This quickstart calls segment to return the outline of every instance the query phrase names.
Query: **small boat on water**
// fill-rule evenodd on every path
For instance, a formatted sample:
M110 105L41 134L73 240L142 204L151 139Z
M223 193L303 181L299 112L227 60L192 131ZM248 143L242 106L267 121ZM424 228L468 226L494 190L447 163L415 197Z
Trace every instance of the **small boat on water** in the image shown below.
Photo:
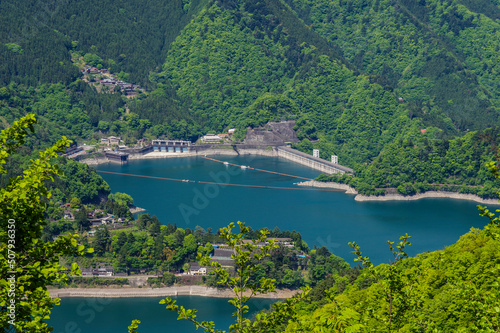
M225 165L229 165L230 164L226 161L222 163Z
M242 165L241 168L242 169L247 169L247 166Z

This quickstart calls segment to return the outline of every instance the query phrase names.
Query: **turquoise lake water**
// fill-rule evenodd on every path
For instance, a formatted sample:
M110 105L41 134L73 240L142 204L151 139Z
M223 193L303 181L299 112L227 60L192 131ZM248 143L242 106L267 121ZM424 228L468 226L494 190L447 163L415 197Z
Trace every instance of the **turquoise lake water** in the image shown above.
M160 298L65 298L61 300L62 305L54 309L49 323L54 327L54 333L123 333L128 332L127 327L131 324L132 320L137 319L141 321L138 332L151 333L204 332L200 329L196 330L193 325L185 320L178 321L176 314L165 309L164 305L159 304ZM218 329L227 329L234 321L230 314L235 310L227 301L227 299L195 296L180 296L175 298L178 304L190 308L198 308L197 319L201 320L214 321ZM264 299L254 299L249 301L249 313L253 314L264 309L269 309L274 300Z
M356 202L353 195L348 195L341 191L331 192L237 187L181 182L107 174L101 174L109 184L113 192L124 192L132 195L137 206L144 208L152 215L156 215L163 224L176 223L179 228L194 228L198 225L206 229L211 226L214 231L230 222L243 221L253 228L267 227L272 230L276 226L283 230L297 230L310 246L326 246L333 253L344 258L350 265L356 265L348 243L354 241L360 245L364 255L368 255L374 263L388 262L391 258L385 241L396 240L407 232L412 238L413 246L408 248L409 255L441 249L455 242L472 227L482 228L488 221L478 215L477 204L470 201L447 199L424 199L406 202ZM144 319L140 332L195 332L188 323L180 322L153 298L107 299L94 299L94 301L110 304L86 304L86 299L66 298L53 312L51 323L55 328L54 332L110 332L114 330L124 332L132 319ZM197 157L131 161L126 165L102 165L95 168L100 170L148 176L236 184L300 188L293 184L303 180L229 166ZM314 178L319 172L283 159L248 155L232 157L225 156L213 158L234 163L298 176ZM232 309L225 299L187 297L179 297L180 304L197 308L210 319L220 323L219 328L226 328L232 321L230 315ZM256 300L253 309L257 310L269 305L272 301ZM92 306L103 309L91 315Z
M361 247L362 251L373 259L374 263L386 262L392 258L387 249L386 240L395 240L406 233L412 236L413 246L408 249L411 254L440 249L455 242L472 227L482 227L488 221L478 215L477 203L463 200L445 199L424 199L406 202L356 202L353 195L345 194L343 190L330 192L234 187L169 181L108 174L102 173L103 177L109 184L113 192L125 192L133 196L136 206L144 208L152 215L156 215L163 224L176 223L178 227L194 229L198 225L206 229L211 226L214 231L230 222L242 221L253 228L267 227L272 230L276 226L283 230L297 230L310 246L327 246L332 253L342 257L352 264L354 258L347 243L355 240ZM99 170L159 177L211 182L301 188L293 184L303 180L230 166L197 157L133 161L123 166L110 164L95 167ZM224 156L215 158L237 164L299 176L314 178L319 172L281 158L276 158L246 155L233 157Z

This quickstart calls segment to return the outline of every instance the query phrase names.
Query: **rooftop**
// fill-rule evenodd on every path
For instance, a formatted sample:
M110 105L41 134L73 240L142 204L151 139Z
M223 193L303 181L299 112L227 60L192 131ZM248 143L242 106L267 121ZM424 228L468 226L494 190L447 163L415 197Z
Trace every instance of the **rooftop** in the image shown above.
M119 152L113 151L108 151L105 154L113 155L118 156L127 156L129 155L128 153L117 151Z

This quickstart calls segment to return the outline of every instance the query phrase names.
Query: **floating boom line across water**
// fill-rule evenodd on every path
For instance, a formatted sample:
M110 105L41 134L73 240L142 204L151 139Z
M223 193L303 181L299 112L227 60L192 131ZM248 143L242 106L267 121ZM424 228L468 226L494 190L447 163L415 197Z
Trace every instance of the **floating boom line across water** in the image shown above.
M217 162L238 167L246 167L247 169L254 170L262 172L275 174L289 177L313 181L314 179L298 176L283 173L266 170L262 169L256 168L240 165L235 164L211 158L205 156L204 158L202 155L201 159L202 158L216 162Z
M250 188L273 189L288 190L311 191L317 191L336 192L340 191L337 189L311 188L305 188L283 187L269 186L259 185L237 184L226 183L212 182L200 181L196 181L185 179L178 179L172 178L151 176L132 174L123 173L107 171L97 170L95 172L116 175L142 178L172 181L189 183L193 183L214 185L218 185L222 187L226 186L241 187Z
M133 174L122 173L114 172L107 171L95 170L96 172L101 173L110 174L127 176L144 178L153 179L163 180L172 181L183 182L196 183L195 181L184 179L178 179L163 177L150 176Z

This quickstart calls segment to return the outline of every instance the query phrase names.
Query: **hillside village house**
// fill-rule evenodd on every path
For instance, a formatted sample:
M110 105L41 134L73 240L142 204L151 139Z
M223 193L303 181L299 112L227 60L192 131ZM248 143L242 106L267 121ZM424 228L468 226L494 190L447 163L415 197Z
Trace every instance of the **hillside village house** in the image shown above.
M116 83L117 82L113 79L102 79L104 80L100 80L100 83L106 86L115 85Z
M274 239L275 243L281 246L289 248L294 248L294 244L292 239L290 238L271 238L269 239Z
M109 216L101 219L103 225L115 223L115 219L112 217Z
M97 227L103 225L108 225L113 224L115 223L115 219L113 215L109 215L107 216L102 218L94 219L91 220L91 227Z
M101 71L97 68L93 67L89 68L86 69L87 73L92 74L99 74L100 72Z
M235 252L233 249L229 248L214 248L214 253L212 258L216 258L227 259L231 260L231 255L235 254Z
M211 261L217 262L223 266L224 267L230 267L234 266L234 259L231 258L231 255L235 253L234 249L228 248L224 248L216 247L216 245L214 245L214 252L212 258L211 256Z
M191 275L205 275L207 274L207 270L206 267L199 266L201 265L197 263L190 263L190 270L188 274Z
M138 93L135 89L131 88L126 88L124 92L125 95L128 96L134 96L138 94Z
M101 219L93 219L89 222L91 222L91 227L95 227L103 225L102 224L102 223Z
M113 276L113 272L114 272L113 268L100 268L96 270L95 268L93 271L93 273L94 277L96 275L100 277L109 277Z
M66 210L65 212L64 210L63 217L65 219L70 220L74 220L74 216L71 212L70 210Z
M94 276L101 277L110 277L114 275L114 269L111 267L105 267L103 268L99 268L95 269L91 268L85 268L81 270L82 276L86 276L90 277Z

